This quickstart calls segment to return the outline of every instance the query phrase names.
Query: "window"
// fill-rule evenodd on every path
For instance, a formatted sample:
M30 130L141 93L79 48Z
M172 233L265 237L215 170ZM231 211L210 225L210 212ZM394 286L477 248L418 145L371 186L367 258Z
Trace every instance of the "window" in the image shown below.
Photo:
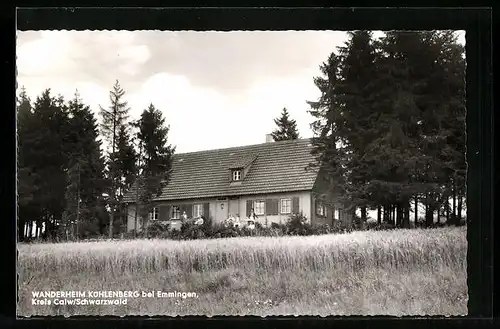
M237 181L241 180L241 170L234 170L233 173L233 181Z
M319 216L325 216L326 211L325 207L322 203L318 202L316 208L316 214Z
M172 206L171 211L172 211L171 215L171 219L180 219L180 207L178 206Z
M291 199L281 199L281 206L280 213L284 214L288 214L291 213Z
M336 209L334 211L334 219L339 219L339 211L340 210Z
M201 204L194 204L193 207L193 217L195 218L199 217L203 215L203 205Z
M254 201L253 207L254 209L255 215L264 215L265 211L265 202L263 201Z
M149 220L154 221L154 220L158 220L159 218L159 209L158 207L154 207L154 209L153 207L149 213Z

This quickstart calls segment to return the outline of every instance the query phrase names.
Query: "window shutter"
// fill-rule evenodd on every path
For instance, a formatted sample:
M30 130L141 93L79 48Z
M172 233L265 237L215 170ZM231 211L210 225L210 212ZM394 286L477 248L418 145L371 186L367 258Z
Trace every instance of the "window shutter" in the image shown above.
M188 204L186 207L186 213L188 217L188 218L192 218L193 216L192 217L193 213L193 204Z
M208 219L210 214L209 213L209 204L208 202L203 204L203 213L202 215L206 218Z
M276 199L267 199L266 202L266 214L273 216L278 214L278 200Z
M292 213L298 214L300 210L299 209L299 199L300 201L299 197L293 197L292 200Z
M159 206L159 220L162 221L166 221L170 219L170 213L169 215L170 210L170 206Z
M277 215L279 214L280 200L278 199L274 199L272 200L273 202L272 201L273 209L273 215Z
M247 200L246 203L246 216L249 217L250 217L252 206L253 208L253 200Z

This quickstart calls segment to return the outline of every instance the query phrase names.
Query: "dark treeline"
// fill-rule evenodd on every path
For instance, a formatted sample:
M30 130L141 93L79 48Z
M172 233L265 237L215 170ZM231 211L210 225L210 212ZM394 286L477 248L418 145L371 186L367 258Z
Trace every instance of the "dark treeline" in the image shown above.
M416 222L422 216L423 226L432 226L435 219L451 224L458 224L464 215L462 211L465 194L466 163L465 158L465 67L464 48L458 41L453 31L389 32L379 39L374 39L371 32L364 31L349 32L349 40L321 66L322 76L313 80L321 92L321 96L317 101L309 102L315 120L312 125L315 135L313 142L317 159L315 166L321 167L329 179L330 191L325 198L325 202L338 198L347 210L353 213L360 208L360 217L355 216L361 226L366 221L368 210L376 210L378 223L384 222L400 227L409 227L412 212ZM418 212L420 203L426 208L421 216Z
M124 195L139 178L146 192L138 194L138 205L142 215L140 220L147 222L151 198L156 195L168 179L170 163L174 148L167 146L167 134L169 129L160 111L151 104L142 114L139 120L130 121L128 116L129 108L124 98L125 93L117 81L110 92L109 107L100 108L101 124L76 92L73 99L66 101L60 96L53 96L48 88L32 102L23 87L18 98L17 110L18 144L18 240L22 241L32 237L47 239L75 239L105 235L113 236L126 229L126 212L122 201ZM107 142L103 148L101 137Z

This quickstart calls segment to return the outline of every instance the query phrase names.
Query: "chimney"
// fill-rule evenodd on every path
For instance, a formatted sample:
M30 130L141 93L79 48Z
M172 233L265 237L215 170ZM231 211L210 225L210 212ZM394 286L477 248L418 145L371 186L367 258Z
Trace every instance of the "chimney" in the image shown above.
M269 134L264 135L266 136L266 143L270 143L274 141L272 136L273 135Z

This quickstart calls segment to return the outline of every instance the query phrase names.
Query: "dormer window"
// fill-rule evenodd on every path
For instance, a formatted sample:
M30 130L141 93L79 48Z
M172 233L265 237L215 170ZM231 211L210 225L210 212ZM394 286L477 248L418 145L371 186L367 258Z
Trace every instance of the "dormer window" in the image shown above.
M235 181L240 181L241 179L241 170L237 169L239 170L233 170L232 177L234 182Z

